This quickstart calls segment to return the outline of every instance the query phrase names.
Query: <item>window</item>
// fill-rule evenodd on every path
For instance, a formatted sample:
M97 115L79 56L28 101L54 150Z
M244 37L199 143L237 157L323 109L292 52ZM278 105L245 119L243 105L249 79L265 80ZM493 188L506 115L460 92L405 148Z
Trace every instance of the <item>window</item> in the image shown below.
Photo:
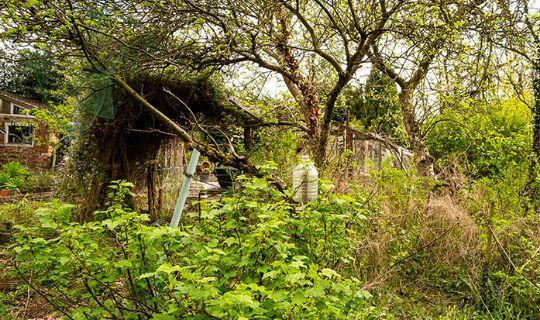
M27 146L33 146L33 142L34 128L32 125L21 124L15 123L5 123L5 137L4 141L6 145Z
M22 115L27 116L29 115L28 111L29 111L28 109L19 105L12 103L11 106L11 114L14 115Z

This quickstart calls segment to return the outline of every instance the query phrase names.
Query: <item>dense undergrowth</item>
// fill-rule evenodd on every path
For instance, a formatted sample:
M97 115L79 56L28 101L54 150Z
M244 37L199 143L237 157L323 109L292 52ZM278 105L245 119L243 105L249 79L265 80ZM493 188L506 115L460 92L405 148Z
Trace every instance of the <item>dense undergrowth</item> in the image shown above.
M39 211L40 223L37 227L21 227L14 248L18 273L33 274L33 281L59 309L77 319L95 318L138 319L136 318L173 319L179 316L196 319L213 318L233 318L350 319L366 314L365 302L370 295L355 276L354 247L350 246L367 216L355 198L328 194L325 199L306 207L295 207L280 193L272 190L264 179L245 181L243 191L221 203L208 203L198 217L194 217L180 229L146 226L147 216L136 213L123 205L124 196L129 194L124 183L117 185L116 193L107 210L96 212L98 220L82 224L70 222L71 206L56 204Z
M118 182L110 188L110 201L106 209L96 212L94 221L82 223L72 221L73 206L56 202L37 210L38 223L20 226L12 248L17 273L69 318L80 319L174 319L180 317L194 319L222 318L227 319L433 319L535 319L539 317L540 290L539 219L525 210L514 188L518 188L519 180L481 180L455 194L439 188L433 183L396 169L387 168L350 186L348 194L335 194L329 182L324 182L322 195L315 202L301 206L290 203L287 196L275 190L262 178L242 180L242 188L220 202L203 202L200 211L188 213L180 229L150 225L147 216L135 212L126 204L131 196L130 183Z
M0 190L5 189L15 193L37 192L49 190L52 188L54 177L52 173L45 171L38 171L36 170L32 171L25 167L20 162L12 161L3 164L0 168Z

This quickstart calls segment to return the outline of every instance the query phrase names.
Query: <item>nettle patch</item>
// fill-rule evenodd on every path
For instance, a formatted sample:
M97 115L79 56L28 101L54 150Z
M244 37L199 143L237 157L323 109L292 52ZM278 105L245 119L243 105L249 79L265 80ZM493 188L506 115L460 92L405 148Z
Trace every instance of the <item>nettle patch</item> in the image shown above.
M203 203L200 215L188 217L181 228L147 226L148 217L133 211L125 205L131 185L118 181L111 190L111 200L107 209L95 213L102 220L83 223L71 222L71 206L55 203L38 211L40 225L35 227L19 227L14 246L18 271L69 319L177 319L210 319L214 318L249 319L355 319L368 312L365 301L371 296L356 278L348 276L354 271L353 245L357 230L363 225L366 212L354 198L326 193L310 205L300 206L291 204L285 195L273 190L265 179L246 179L243 183L243 190L221 202Z

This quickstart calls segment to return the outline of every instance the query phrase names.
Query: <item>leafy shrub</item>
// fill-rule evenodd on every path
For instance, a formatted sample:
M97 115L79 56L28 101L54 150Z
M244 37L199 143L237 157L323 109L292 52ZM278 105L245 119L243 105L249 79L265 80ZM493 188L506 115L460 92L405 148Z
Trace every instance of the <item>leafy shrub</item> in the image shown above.
M444 163L457 158L461 165L465 166L472 177L497 177L508 167L517 167L526 162L531 150L531 129L530 125L531 117L530 109L517 99L510 99L498 105L485 105L477 103L461 103L458 109L448 109L435 120L439 122L430 133L427 138L428 145L433 155L439 159L439 165Z
M10 161L12 162L5 163L0 171L0 189L18 189L24 186L25 178L30 174L26 168L20 163L15 161Z
M269 163L273 163L277 164L275 172L278 176L287 178L291 176L292 168L297 164L298 158L296 150L300 145L298 136L294 131L277 129L269 127L270 128L262 128L255 133L254 140L256 141L250 154L250 159L255 163L259 165L264 166Z
M45 204L44 202L34 201L30 201L25 198L21 199L21 200L9 203L5 203L0 205L0 222L10 222L14 224L20 224L27 225L34 224L34 211L41 207Z
M124 201L130 196L129 185L117 183L111 191L109 207L96 215L105 219L81 224L70 222L72 206L55 203L38 211L39 227L20 227L14 247L19 271L25 275L32 274L34 284L64 313L75 319L175 319L181 317L188 319L228 318L233 319L352 319L361 317L366 309L364 301L369 296L358 280L347 275L354 269L354 233L363 225L365 212L353 197L326 194L309 205L295 206L282 194L273 190L264 178L244 180L242 191L220 202L203 203L201 213L185 217L191 220L180 228L146 226L149 217L131 211Z
M23 177L28 175L29 173L27 169L20 163L15 161L12 161L7 163L2 166L2 171L12 177Z
M55 178L52 173L44 171L31 172L20 163L15 161L11 161L3 165L0 171L0 189L7 188L5 189L16 190L27 192L34 192L48 190L54 185Z
M27 177L24 186L24 191L36 192L50 190L54 184L55 178L52 173L46 172L35 172Z

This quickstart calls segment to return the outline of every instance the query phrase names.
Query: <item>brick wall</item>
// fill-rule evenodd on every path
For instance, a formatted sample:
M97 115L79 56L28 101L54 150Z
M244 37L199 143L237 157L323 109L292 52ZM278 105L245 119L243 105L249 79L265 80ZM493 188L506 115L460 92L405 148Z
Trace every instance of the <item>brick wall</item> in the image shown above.
M47 144L53 137L47 130L45 126L38 124L35 120L26 118L6 116L7 115L0 115L0 164L1 164L11 161L18 161L27 166L33 168L39 168L46 169L51 167L53 150L51 146ZM4 144L5 140L4 132L5 128L5 123L18 123L16 122L33 123L35 127L34 132L34 146L8 146Z

